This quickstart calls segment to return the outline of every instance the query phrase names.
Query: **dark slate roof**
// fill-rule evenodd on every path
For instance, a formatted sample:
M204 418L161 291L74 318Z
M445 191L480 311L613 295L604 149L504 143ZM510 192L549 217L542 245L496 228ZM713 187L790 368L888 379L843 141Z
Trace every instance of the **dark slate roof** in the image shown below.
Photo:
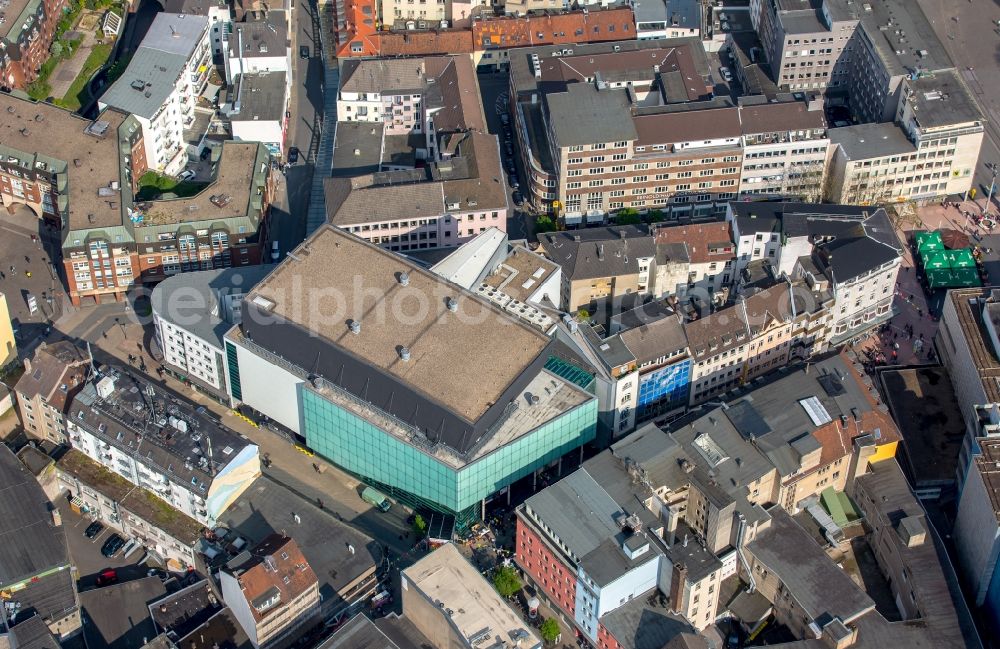
M849 232L816 247L817 258L826 269L832 281L844 282L873 270L901 256L902 249L884 210L880 209L875 214Z
M540 240L547 256L560 265L567 276L572 280L638 273L637 257L656 257L656 242L647 226L625 226L612 226L541 234Z
M71 570L67 567L57 572L52 573L28 584L25 588L16 592L13 601L20 604L22 614L27 614L31 611L49 621L56 621L65 617L74 611L77 605L75 582Z
M554 133L556 146L563 147L601 142L629 141L636 140L638 136L629 110L630 104L627 92L623 89L599 90L591 84L577 83L567 85L567 92L553 93L546 95L550 119Z
M11 634L16 641L16 649L60 649L60 645L50 631L42 616L35 615L17 623L11 630Z
M50 569L69 565L63 527L54 526L52 515L52 505L31 472L22 464L8 447L0 445L0 586L16 583Z
M733 202L729 204L734 215L741 236L758 233L782 231L782 224L789 215L836 216L861 216L872 211L872 207L847 205L835 205L789 202Z
M600 623L621 645L634 649L662 649L666 647L684 646L691 647L706 647L706 643L682 645L670 644L686 637L697 638L696 631L683 617L649 601L650 597L655 595L655 590L637 597L601 617Z

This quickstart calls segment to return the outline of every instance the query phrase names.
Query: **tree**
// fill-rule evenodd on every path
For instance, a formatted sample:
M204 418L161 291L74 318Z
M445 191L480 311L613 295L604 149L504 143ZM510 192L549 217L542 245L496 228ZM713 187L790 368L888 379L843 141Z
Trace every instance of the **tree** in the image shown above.
M646 220L650 223L658 223L666 220L666 214L662 210L658 209L651 209L646 215Z
M535 221L535 232L538 233L557 231L556 223L552 217L548 215L539 215Z
M493 579L493 584L500 595L506 599L511 597L522 589L522 584L516 570L510 566L501 566L495 571Z
M591 315L587 309L583 307L580 307L577 312L577 319L581 321L581 322L585 322L589 319Z
M541 624L539 628L540 633L544 642L549 643L553 643L557 641L561 634L561 631L558 622L553 618L546 618Z
M412 525L414 532L419 536L423 536L427 529L427 523L420 514L415 514Z
M616 224L621 225L634 225L641 222L641 218L637 210L633 208L624 208L617 211L614 217Z

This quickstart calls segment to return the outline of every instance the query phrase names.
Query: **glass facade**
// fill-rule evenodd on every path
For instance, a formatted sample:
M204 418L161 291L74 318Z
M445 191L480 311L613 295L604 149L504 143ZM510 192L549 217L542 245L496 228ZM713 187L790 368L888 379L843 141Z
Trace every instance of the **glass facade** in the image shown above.
M303 430L308 446L324 457L353 474L374 484L389 486L413 497L407 500L424 504L443 513L457 514L474 506L495 492L593 439L596 431L597 402L594 398L548 422L531 432L460 469L456 469L373 425L368 421L331 402L309 387L303 386Z
M640 379L637 417L641 419L682 407L688 404L692 362L689 358L684 360L643 375Z
M227 341L225 343L230 382L230 393L236 400L242 400L242 393L240 379L239 367L237 353L235 346Z

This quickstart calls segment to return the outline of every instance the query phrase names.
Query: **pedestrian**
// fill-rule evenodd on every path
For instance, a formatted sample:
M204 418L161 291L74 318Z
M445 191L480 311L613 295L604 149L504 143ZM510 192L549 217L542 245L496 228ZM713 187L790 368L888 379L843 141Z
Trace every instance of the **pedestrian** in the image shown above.
M30 278L32 275L30 271L28 271L24 274L26 274L26 277Z

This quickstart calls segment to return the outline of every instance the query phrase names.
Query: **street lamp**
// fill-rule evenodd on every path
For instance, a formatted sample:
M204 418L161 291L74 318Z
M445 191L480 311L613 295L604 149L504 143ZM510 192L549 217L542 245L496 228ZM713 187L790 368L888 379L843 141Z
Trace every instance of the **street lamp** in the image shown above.
M127 340L127 335L125 325L120 319L116 317L115 320L116 323L119 324L123 333L123 337Z

